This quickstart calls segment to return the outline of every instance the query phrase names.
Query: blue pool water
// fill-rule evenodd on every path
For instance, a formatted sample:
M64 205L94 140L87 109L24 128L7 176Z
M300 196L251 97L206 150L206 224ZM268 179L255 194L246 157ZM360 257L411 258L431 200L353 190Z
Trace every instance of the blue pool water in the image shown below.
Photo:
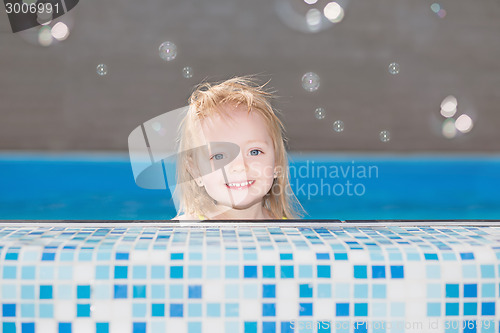
M440 220L459 219L500 219L500 197L497 191L500 187L500 156L442 156L420 155L394 156L368 155L291 154L292 187L308 214L304 218L313 219L369 220L386 219ZM140 189L135 183L127 154L71 154L59 155L0 153L0 219L67 219L166 220L176 215L169 191Z

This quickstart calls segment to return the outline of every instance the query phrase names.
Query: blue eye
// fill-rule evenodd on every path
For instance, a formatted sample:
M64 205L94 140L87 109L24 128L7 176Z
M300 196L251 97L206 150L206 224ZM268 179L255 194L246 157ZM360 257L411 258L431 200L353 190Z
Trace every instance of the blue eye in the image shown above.
M211 158L211 159L220 160L224 158L224 155L221 153L216 153L218 154L214 154Z
M253 156L258 156L261 152L262 154L262 151L258 149L254 149L250 151L250 155Z

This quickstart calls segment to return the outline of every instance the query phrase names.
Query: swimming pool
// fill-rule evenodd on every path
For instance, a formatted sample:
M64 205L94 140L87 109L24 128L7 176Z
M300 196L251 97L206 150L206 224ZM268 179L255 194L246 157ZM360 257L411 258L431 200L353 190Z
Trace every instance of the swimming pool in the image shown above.
M494 219L500 216L500 200L495 191L499 184L500 157L460 157L295 154L291 156L292 186L311 218L323 221L236 222L232 221L188 223L162 223L175 214L168 191L141 189L135 184L127 155L112 154L45 155L35 154L5 154L0 157L0 266L0 293L3 332L37 332L155 333L172 332L195 333L282 333L497 332L499 320L498 301L499 294L500 232L498 221L428 222L414 221L377 223L376 219ZM340 223L325 219L372 220L366 223ZM41 218L60 220L40 223Z
M478 155L422 155L312 154L295 153L290 156L291 185L308 214L305 218L313 219L368 220L401 220L408 219L417 220L498 219L500 215L500 197L496 191L500 186L500 156ZM31 153L1 153L0 158L0 219L65 219L140 220L163 220L172 218L175 212L169 192L164 190L147 190L139 188L134 182L128 155L112 153L47 154Z

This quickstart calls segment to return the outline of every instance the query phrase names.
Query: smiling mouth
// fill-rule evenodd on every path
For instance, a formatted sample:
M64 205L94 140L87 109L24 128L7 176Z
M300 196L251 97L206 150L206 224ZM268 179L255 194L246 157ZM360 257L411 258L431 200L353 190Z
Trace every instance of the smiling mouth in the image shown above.
M256 181L254 180L250 180L248 181L237 183L229 183L225 184L226 187L230 189L237 190L245 189L250 187Z

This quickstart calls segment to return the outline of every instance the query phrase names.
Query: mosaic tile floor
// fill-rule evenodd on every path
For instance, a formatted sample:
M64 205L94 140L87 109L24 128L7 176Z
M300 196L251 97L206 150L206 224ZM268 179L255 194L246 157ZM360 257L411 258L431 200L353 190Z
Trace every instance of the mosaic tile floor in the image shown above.
M109 226L103 225L85 226L56 224L45 226L4 225L0 224L0 279L1 327L3 333L61 332L132 333L179 332L197 333L226 332L230 333L351 332L499 332L500 308L500 226L351 226L344 224L289 226L247 225L201 226Z

